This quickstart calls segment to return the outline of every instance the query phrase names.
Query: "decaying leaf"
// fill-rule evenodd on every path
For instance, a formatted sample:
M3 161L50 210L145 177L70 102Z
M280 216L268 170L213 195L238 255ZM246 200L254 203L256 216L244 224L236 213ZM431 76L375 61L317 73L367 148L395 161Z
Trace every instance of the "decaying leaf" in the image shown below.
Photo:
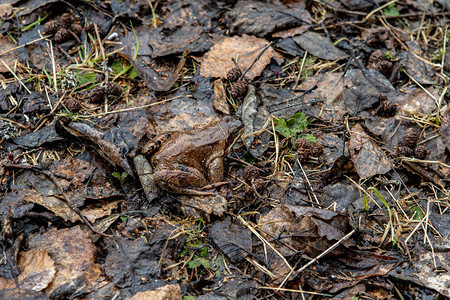
M361 178L367 178L377 174L384 174L391 170L392 166L389 160L379 146L374 143L364 130L361 125L357 124L352 128L349 146L349 151L353 161L354 161L356 170Z
M99 265L96 262L97 250L88 233L79 226L75 226L68 229L52 229L41 235L37 235L28 240L29 248L36 251L41 250L47 252L48 254L55 263L57 271L53 280L45 291L47 295L53 298L63 297L61 295L73 295L78 289L92 290L101 277L102 272Z
M182 196L179 199L182 205L182 209L185 214L194 218L205 218L209 220L212 215L221 217L225 214L227 210L228 202L224 197L217 195L213 195L209 196L203 196L205 197L194 196L190 197Z
M19 267L22 271L19 276L20 288L36 291L40 291L46 288L52 281L55 276L56 270L54 261L50 257L45 250L33 250L22 252L19 258Z
M168 299L166 300L175 299L181 299L182 297L181 289L179 284L169 284L164 286L154 289L156 290L149 290L136 293L136 294L129 298L130 300L134 300L157 299Z
M222 79L217 79L214 83L214 94L213 103L214 107L216 110L228 115L230 114L230 109L227 100L225 88Z
M337 48L328 38L324 36L314 32L309 31L293 38L296 43L305 50L306 50L313 55L325 60L335 60L342 59L348 56L345 52Z
M128 174L128 175L133 177L133 172L127 161L122 157L118 148L118 147L103 138L103 133L83 123L66 121L60 122L60 126L66 130L70 134L75 137L85 140L89 141L91 146L93 146L97 150L99 154L107 160L114 166L119 166L123 168Z
M207 54L203 57L200 72L202 76L209 77L207 76L226 78L228 71L235 67L232 58L238 58L238 65L241 70L246 70L269 43L264 39L258 38L244 34L242 37L237 36L225 38L220 42L214 45ZM270 63L271 58L277 55L270 46L259 59L246 74L245 76L249 81L261 74L266 65Z
M14 70L15 68L14 66L17 61L18 55L13 50L16 46L15 44L11 42L9 38L4 36L0 36L0 53L11 51L1 56L0 55L0 59L7 65L5 66L0 60L0 73L5 73L10 72L8 69Z

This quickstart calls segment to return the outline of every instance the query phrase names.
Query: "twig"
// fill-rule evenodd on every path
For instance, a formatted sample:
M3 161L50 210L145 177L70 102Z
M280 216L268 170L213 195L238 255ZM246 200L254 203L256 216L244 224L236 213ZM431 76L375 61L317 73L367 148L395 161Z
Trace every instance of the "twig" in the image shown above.
M374 14L379 11L391 5L392 4L393 4L399 0L393 0L373 10L368 14L367 15L365 18L366 21Z
M281 291L286 292L303 293L313 295L323 296L327 297L331 297L334 295L328 294L320 293L308 291L300 290L289 289L283 288L277 288L265 286L259 286L256 288L260 289L264 289Z
M238 80L242 80L246 74L253 66L261 57L265 52L265 51L269 49L274 42L272 40L270 43L265 46L253 61L249 67L245 70L239 78Z
M343 237L337 242L330 247L315 258L299 269L295 272L299 273L303 271L307 268L332 251L349 238L357 231L354 229L349 233ZM294 271L292 269L291 271L286 277L277 289L277 290L281 289L281 288L288 279L290 276Z
M35 40L29 42L24 44L8 50L1 53L0 52L0 56L1 56L8 53L21 48L34 43L38 41L42 40L51 36L52 35L47 35L45 36L44 36Z
M26 90L29 94L33 94L32 93L25 85L17 76L3 60L4 59L0 59L1 63L7 68L16 79Z
M281 258L292 272L293 270L293 268L292 267L283 255L276 249L262 236L239 215L238 214L237 219L245 226L262 241L264 244L269 246L275 253L281 257Z
M314 190L311 185L309 180L300 162L298 158L298 155L295 155L295 158L297 163L300 167L305 178L309 188L310 188L311 191L317 204L319 204L319 202Z
M292 89L293 90L295 90L297 88L303 69L305 64L307 53L308 55L308 51L305 51L302 61L298 76L296 78L294 86Z
M129 108L127 108L120 110L106 112L94 114L86 115L80 115L77 117L82 118L89 118L101 116L110 114L126 112L137 110L141 110L140 109L149 107L165 103L166 102L174 100L181 97L192 97L192 95L180 95L182 96L178 96L168 99L149 104L141 106Z

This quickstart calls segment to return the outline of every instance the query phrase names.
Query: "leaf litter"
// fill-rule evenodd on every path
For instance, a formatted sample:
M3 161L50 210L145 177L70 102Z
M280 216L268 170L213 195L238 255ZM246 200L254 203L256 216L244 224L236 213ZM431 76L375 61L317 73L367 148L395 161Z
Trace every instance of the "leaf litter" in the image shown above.
M429 2L311 1L107 1L29 1L1 3L0 96L1 183L0 214L0 298L15 299L107 298L128 299L208 299L353 298L400 299L449 297L450 271L448 264L450 144L448 82L448 7L444 1ZM224 124L208 135L212 123L240 118L244 131L229 132ZM182 140L193 131L197 135L175 150L168 147L172 135ZM169 160L152 160L152 155L161 149Z

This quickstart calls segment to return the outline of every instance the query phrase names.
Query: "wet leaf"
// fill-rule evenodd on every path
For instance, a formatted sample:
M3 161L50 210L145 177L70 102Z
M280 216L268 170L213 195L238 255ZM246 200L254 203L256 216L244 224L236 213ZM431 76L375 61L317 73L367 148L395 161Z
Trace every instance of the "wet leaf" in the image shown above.
M311 54L322 59L327 60L335 60L342 59L348 56L346 53L334 46L332 42L326 37L317 33L308 31L301 35L293 37L294 41L302 48L307 51Z
M84 289L87 291L92 291L98 281L101 277L102 272L99 265L96 262L97 251L95 246L92 242L90 235L80 228L80 226L75 226L69 229L52 229L43 234L34 236L28 241L30 249L36 250L46 251L51 258L55 263L57 271L53 280L45 291L47 295L53 298L61 297L64 295L74 295L78 289Z

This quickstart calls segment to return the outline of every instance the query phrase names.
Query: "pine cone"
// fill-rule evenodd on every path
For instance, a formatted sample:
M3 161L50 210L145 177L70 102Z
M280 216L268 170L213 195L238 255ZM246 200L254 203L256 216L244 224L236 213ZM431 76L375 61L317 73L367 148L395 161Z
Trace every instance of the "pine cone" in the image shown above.
M121 96L122 92L122 87L117 83L113 82L109 82L107 85L106 90L107 95L110 96Z
M248 84L244 81L240 80L236 82L235 82L230 91L232 97L237 99L245 96L247 92L248 88Z
M414 150L412 148L405 146L399 146L394 148L395 154L400 156L411 157L414 155Z
M316 143L312 145L311 150L311 155L315 157L316 157L323 153L323 147L320 143Z
M259 178L260 174L260 170L255 167L251 165L247 165L244 169L243 174L243 178L245 182L249 183L253 180L251 179L255 179Z
M85 28L86 32L87 32L95 36L96 36L95 27L95 23L91 23ZM102 27L101 26L97 24L97 28L100 36L101 38L104 34L104 31Z
M382 100L380 103L379 108L378 106L377 114L386 117L390 117L394 116L397 111L397 105L393 103L388 100Z
M236 68L232 68L227 74L226 76L228 81L230 82L234 82L237 81L242 74L240 70L241 69Z
M62 27L68 29L70 28L73 22L73 16L69 13L65 13L60 16L59 22L61 26Z
M403 136L402 142L402 146L406 146L411 148L414 149L417 144L417 143L419 140L419 132L413 128L408 128L405 132Z
M89 102L97 104L103 102L105 97L105 89L102 87L98 86L98 87L93 88L88 95L88 100Z
M54 41L57 43L62 43L67 41L71 39L72 38L72 34L66 29L64 28L60 28L56 33L54 37Z
M76 112L80 110L81 106L80 101L77 99L71 96L70 96L66 99L65 100L65 104L68 109L72 112Z
M384 51L380 50L376 50L370 55L368 63L366 67L368 69L372 68L377 70L384 75L387 76L392 68L392 62L386 59L386 57Z
M312 146L311 146L310 142L305 139L301 138L300 138L295 141L295 147L297 148L297 152L299 160L302 162L306 161L307 158L311 151Z
M56 20L52 20L48 22L44 25L45 34L54 34L59 30L60 26L59 22Z
M265 187L265 183L264 179L260 178L258 178L254 180L253 184L258 192L261 192Z
M250 197L254 195L255 194L255 190L259 193L263 191L265 187L265 182L262 178L258 178L253 181L253 183L249 183L249 185L245 187L245 192L244 192L246 197ZM254 190L253 186L253 184L255 188Z
M71 24L70 28L70 32L71 31L77 35L78 36L80 36L82 32L83 29L81 25L79 24Z
M426 158L430 152L426 147L422 145L418 145L414 150L414 157L421 160L426 159Z

